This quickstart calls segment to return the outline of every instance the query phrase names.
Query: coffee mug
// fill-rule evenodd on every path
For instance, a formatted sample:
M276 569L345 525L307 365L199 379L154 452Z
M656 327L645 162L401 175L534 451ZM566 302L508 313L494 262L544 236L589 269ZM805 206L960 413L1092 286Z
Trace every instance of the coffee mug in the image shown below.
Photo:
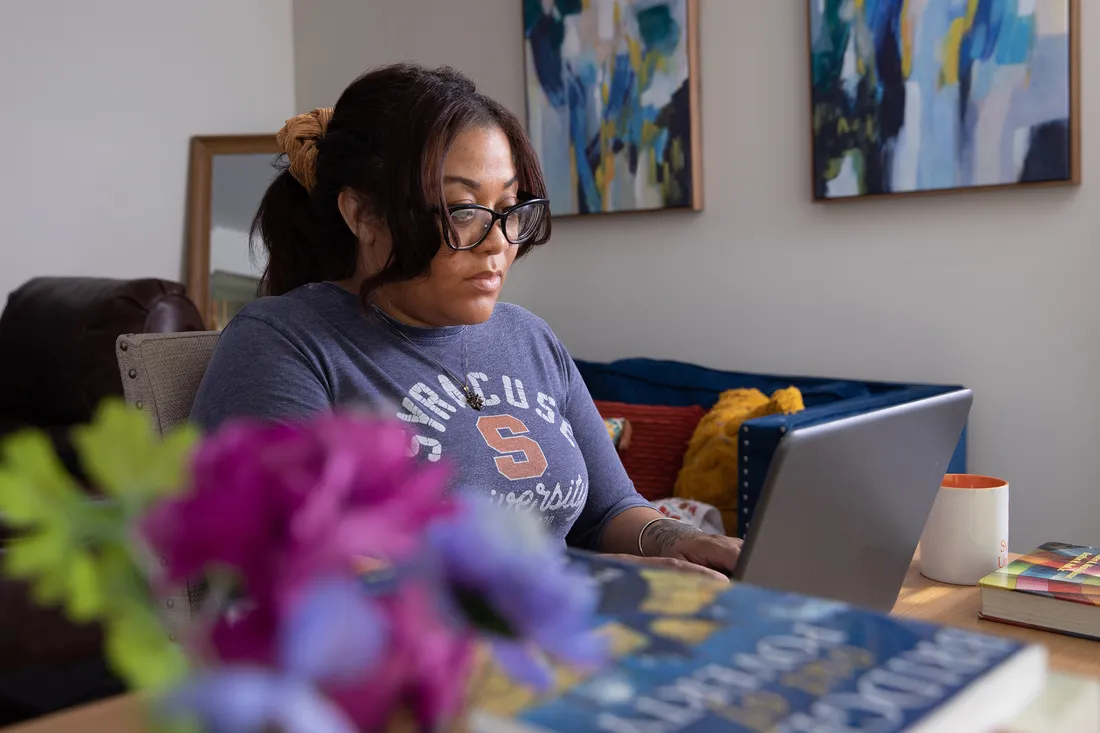
M957 585L974 585L984 576L1008 565L1009 485L1007 481L987 476L967 474L948 474L944 478L920 539L920 564L922 574L933 580Z

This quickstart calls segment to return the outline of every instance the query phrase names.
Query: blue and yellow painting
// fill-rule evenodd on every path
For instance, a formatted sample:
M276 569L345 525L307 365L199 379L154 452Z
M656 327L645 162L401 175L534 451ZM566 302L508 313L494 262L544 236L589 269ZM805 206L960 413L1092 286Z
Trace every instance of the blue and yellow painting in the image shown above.
M1072 118L1071 0L808 0L810 11L814 196L818 199L1073 180Z
M543 168L554 215L701 207L697 169L698 136L695 130L692 67L694 0L523 0L528 130Z

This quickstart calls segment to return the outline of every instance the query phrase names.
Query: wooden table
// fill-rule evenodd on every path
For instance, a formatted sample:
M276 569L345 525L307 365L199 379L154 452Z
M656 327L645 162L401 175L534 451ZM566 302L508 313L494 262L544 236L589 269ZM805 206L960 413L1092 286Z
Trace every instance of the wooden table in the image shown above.
M911 566L892 614L997 635L1013 637L1027 642L1043 644L1049 649L1051 669L1085 677L1100 678L1100 642L1093 641L978 619L977 615L980 603L979 592L976 587L952 586L931 581L919 573L919 552ZM5 729L4 733L147 733L142 709L136 696L127 695L86 706L18 726Z
M1047 647L1050 657L1050 665L1053 670L1086 677L1100 678L1100 642L979 619L977 614L980 607L980 590L976 587L947 585L930 580L919 573L919 550L909 570L892 614L948 626L957 627L994 635L1011 637L1025 642L1041 644Z

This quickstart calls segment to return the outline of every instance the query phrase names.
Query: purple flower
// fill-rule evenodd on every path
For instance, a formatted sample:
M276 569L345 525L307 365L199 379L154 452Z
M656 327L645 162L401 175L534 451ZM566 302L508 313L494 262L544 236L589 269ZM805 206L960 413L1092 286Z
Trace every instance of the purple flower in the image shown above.
M371 679L348 685L327 685L326 691L362 730L377 730L386 722L395 703L402 702L420 725L429 730L457 713L463 702L474 654L474 638L466 629L456 629L440 611L433 588L422 579L411 575L390 591L373 598L389 623L389 633L383 653L384 664Z
M429 728L457 712L462 703L474 649L472 636L444 619L432 590L418 577L410 576L381 595L370 595L361 579L318 589L289 614L290 625L279 638L280 655L264 668L231 666L185 688L172 700L213 723L219 720L252 721L266 715L266 721L284 724L282 703L272 698L281 695L325 695L358 730L374 730L388 720L396 705L407 705L416 720ZM255 729L240 726L223 729L228 733L243 733ZM328 710L327 704L309 703L306 710ZM239 633L228 637L238 643L244 637ZM240 696L250 701L245 708L238 700ZM249 624L255 615L247 615L242 622ZM330 733L318 724L317 733Z
M173 692L163 701L163 711L170 715L187 714L198 718L208 733L258 733L275 728L282 733L355 733L357 728L351 718L320 691L323 683L351 684L368 679L379 663L389 630L387 622L357 581L348 578L320 581L304 593L288 615L279 640L281 649L276 669L251 665L227 666L193 679Z
M499 660L514 677L543 688L550 680L544 659L548 657L581 667L593 667L605 661L607 653L605 638L593 633L599 592L584 573L570 569L563 552L552 544L541 525L526 515L505 513L468 499L453 519L433 525L429 539L436 563L450 591L448 601L454 614L484 632L489 631Z
M165 558L167 580L177 580L228 565L243 581L243 596L207 630L218 662L227 665L181 689L168 701L170 709L192 710L214 731L252 731L258 720L288 733L307 730L331 733L372 728L388 719L396 705L406 705L425 726L443 720L460 705L474 646L469 631L447 623L425 578L410 574L380 592L354 577L365 559L400 568L422 555L427 528L455 511L445 496L447 468L418 462L409 456L410 434L398 423L349 412L289 424L237 422L205 438L194 457L190 492L157 508L145 519L144 532L152 548ZM385 659L384 669L372 664Z
M275 631L286 608L293 604L302 586L320 577L347 573L358 556L399 560L417 551L428 523L452 511L444 496L447 474L446 466L420 464L409 456L410 435L397 423L360 413L323 414L310 420L286 424L243 421L230 424L204 439L194 456L190 492L155 508L146 519L144 532L154 550L165 559L167 580L176 581L205 572L215 565L225 565L240 573L249 604L233 624L222 618L212 631L213 642L223 660L268 664L273 660Z

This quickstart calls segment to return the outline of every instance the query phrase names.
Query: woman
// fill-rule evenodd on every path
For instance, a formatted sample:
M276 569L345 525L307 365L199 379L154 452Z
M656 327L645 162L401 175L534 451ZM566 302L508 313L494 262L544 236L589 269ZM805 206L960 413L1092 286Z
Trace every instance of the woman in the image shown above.
M496 302L512 262L550 237L549 205L538 161L518 119L455 70L398 65L369 72L346 88L335 108L292 118L277 136L289 162L264 195L253 225L268 253L262 288L269 295L246 306L225 328L197 396L191 417L206 430L239 415L286 420L354 402L390 410L414 429L413 451L428 460L447 459L457 470L456 490L479 493L503 508L536 516L557 539L582 548L651 558L715 575L731 570L741 549L739 540L709 535L661 515L633 489L573 360L545 323L520 307Z

